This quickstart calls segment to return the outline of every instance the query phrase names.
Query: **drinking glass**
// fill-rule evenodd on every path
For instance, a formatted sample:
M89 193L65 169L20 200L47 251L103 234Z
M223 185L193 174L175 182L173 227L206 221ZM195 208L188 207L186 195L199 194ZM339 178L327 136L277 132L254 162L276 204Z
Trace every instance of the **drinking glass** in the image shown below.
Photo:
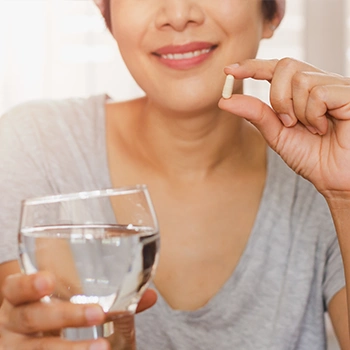
M118 349L129 350L136 349L133 317L138 303L154 274L158 259L159 245L159 233L157 219L146 185L137 185L132 187L107 189L27 199L22 202L19 235L20 260L23 272L29 274L45 270L53 273L56 281L54 293L43 298L42 302L49 302L54 298L69 301L76 304L97 303L103 308L108 321L104 325L82 328L69 328L62 330L61 336L70 340L93 339L100 337L107 337L111 343L118 342Z

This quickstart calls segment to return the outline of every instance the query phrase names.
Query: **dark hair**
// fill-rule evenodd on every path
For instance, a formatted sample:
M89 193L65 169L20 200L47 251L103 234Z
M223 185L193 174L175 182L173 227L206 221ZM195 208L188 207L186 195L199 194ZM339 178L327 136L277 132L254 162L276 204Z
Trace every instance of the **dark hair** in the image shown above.
M267 20L272 20L276 14L277 10L277 5L276 0L262 0L262 10L264 15ZM110 4L110 0L103 0L104 2L104 9L103 13L102 13L106 23L107 28L111 31L111 25Z
M262 0L262 7L263 13L266 19L268 20L272 20L276 14L277 10L277 5L276 0Z
M104 9L102 13L103 16L105 20L106 25L109 30L111 30L111 22L110 5L110 0L103 0L104 4Z

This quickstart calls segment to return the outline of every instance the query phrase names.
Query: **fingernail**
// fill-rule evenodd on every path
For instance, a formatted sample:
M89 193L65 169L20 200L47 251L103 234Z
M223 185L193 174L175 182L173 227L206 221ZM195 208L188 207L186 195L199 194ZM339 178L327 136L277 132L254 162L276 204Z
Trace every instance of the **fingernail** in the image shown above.
M90 323L100 322L103 318L103 311L100 306L95 305L97 306L90 306L85 309L85 316L87 320Z
M234 64L224 67L226 68L238 68L240 66L239 63L234 63Z
M323 120L319 121L318 126L315 127L316 130L319 135L322 136L326 134L327 132L328 127L328 123L327 119L324 118Z
M321 129L316 129L316 132L321 136L325 135L326 132L319 130Z
M89 350L107 350L109 349L108 345L105 341L101 340L99 340L95 342L90 345Z
M34 281L34 285L37 291L44 292L48 290L52 286L53 282L53 280L48 276L42 277L44 276L37 276Z
M287 114L279 114L279 117L283 124L287 127L291 126L293 125L293 121L292 117Z

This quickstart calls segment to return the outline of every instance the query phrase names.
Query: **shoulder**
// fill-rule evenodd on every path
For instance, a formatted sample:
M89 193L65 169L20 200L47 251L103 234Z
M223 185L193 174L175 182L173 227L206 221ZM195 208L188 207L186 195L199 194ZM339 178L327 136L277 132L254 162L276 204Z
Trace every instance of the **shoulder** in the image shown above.
M104 132L104 109L106 96L104 95L87 98L79 98L56 100L42 100L26 102L16 106L11 109L0 118L0 156L3 162L7 158L9 162L17 157L17 162L27 155L31 158L42 159L44 163L50 155L52 159L60 156L63 159L72 152L72 149L85 149L88 151L97 144L103 144ZM92 145L87 150L87 145Z
M0 122L3 127L10 127L23 129L25 127L35 126L40 128L47 127L55 127L63 122L70 123L78 122L84 119L100 116L103 110L106 99L106 95L99 95L86 98L75 98L56 100L52 99L44 100L35 100L22 103L10 109L0 118Z

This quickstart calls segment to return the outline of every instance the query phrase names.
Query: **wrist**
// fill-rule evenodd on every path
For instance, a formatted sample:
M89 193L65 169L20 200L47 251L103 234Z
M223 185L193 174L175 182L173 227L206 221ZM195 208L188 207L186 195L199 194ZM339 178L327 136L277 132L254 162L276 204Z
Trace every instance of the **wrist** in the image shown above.
M350 210L350 191L328 191L324 193L322 193L322 194L326 200L331 210Z

